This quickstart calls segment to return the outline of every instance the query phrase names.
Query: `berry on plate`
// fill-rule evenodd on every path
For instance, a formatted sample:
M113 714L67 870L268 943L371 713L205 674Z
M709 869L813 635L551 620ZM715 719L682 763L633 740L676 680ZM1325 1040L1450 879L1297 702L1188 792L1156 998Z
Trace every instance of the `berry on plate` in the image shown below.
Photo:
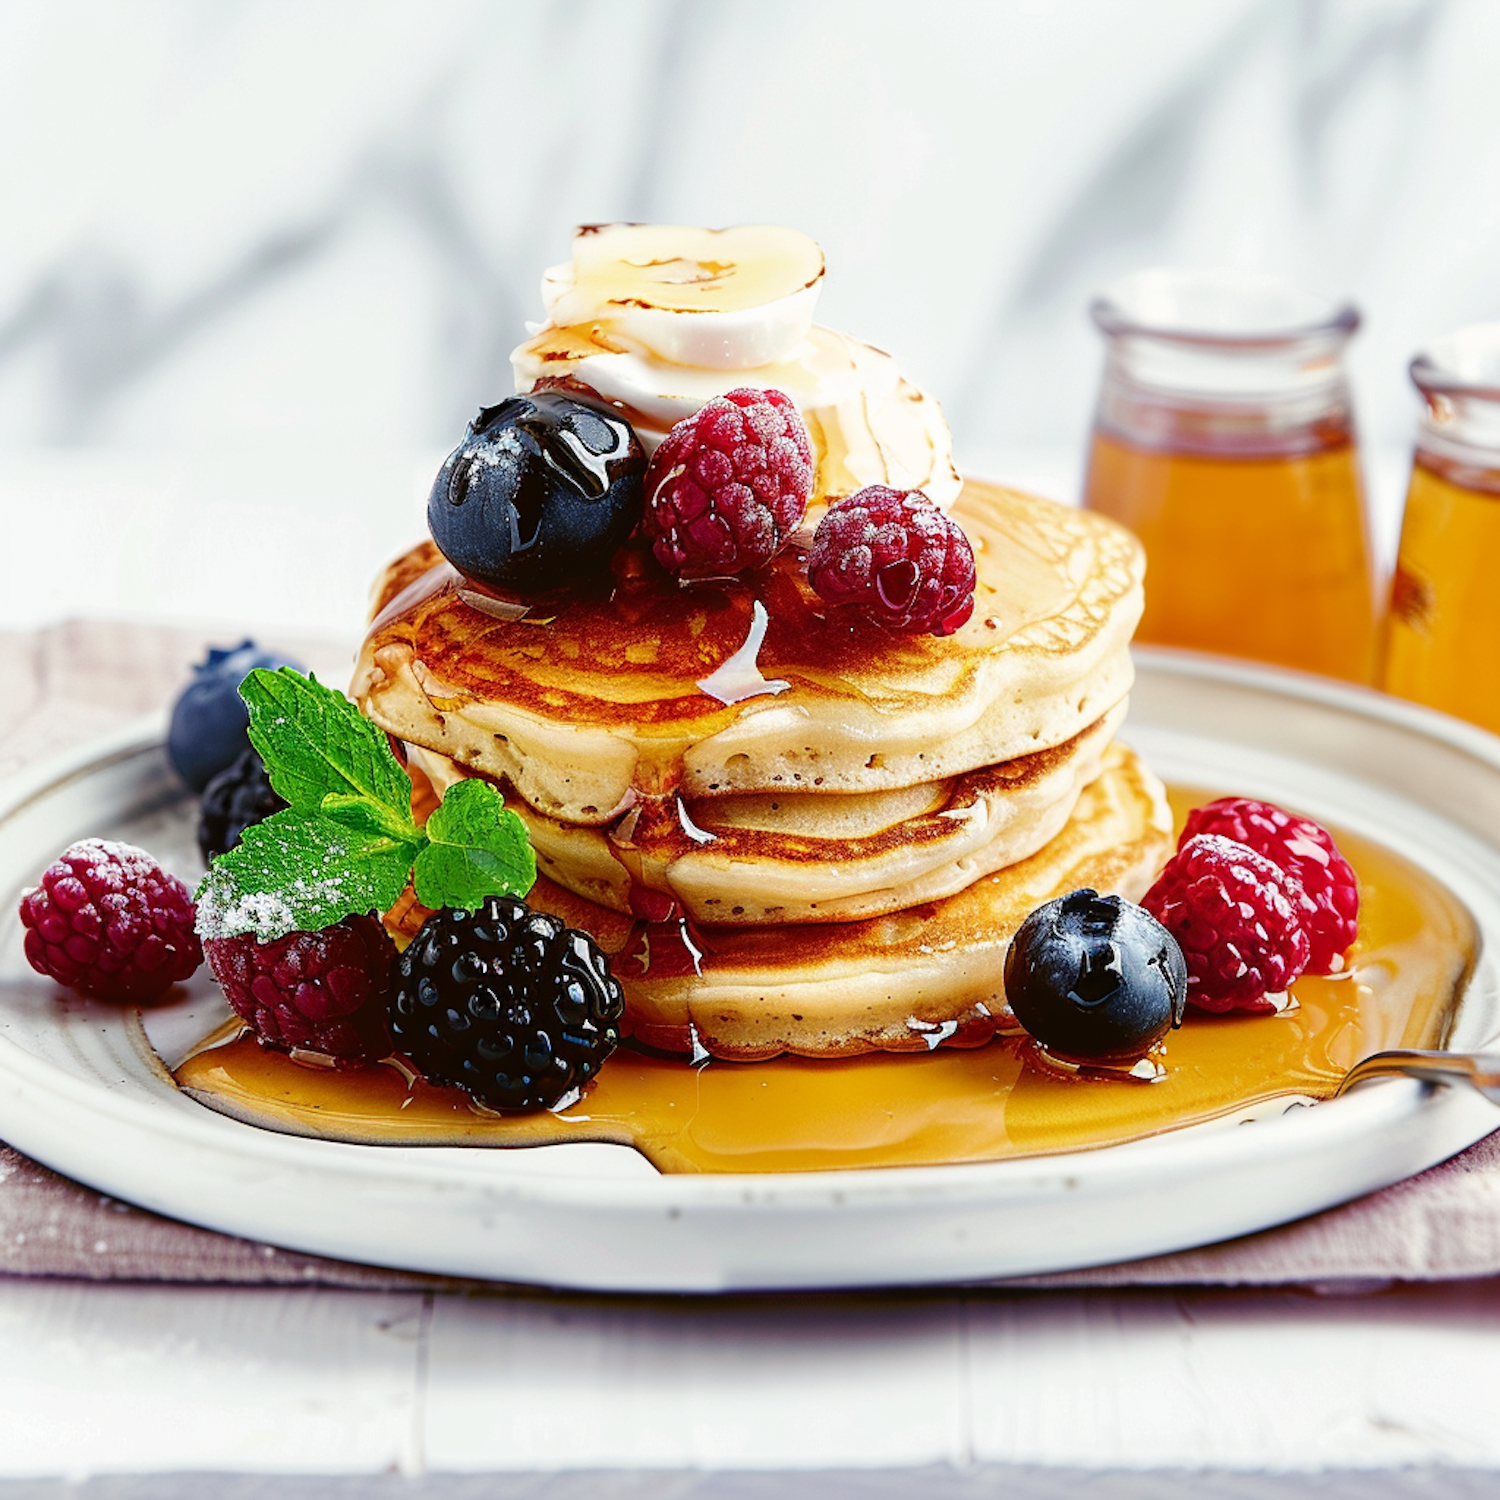
M245 829L286 808L288 804L274 791L261 757L253 748L248 748L228 767L215 776L204 790L200 802L200 816L197 836L200 852L205 864L237 846Z
M248 639L235 648L210 648L204 661L194 668L194 678L174 704L167 739L168 756L177 772L194 791L200 794L214 776L231 765L248 747L248 711L238 695L239 684L255 668L274 670L282 666L298 666L292 659L264 650Z
M20 904L26 959L36 971L97 998L137 1004L157 1000L175 983L191 977L202 961L202 950L194 930L195 910L185 884L165 871L147 852L129 844L88 838L71 846L43 872L40 885L23 893Z
M396 946L377 918L371 915L352 915L316 932L294 932L262 944L252 934L208 939L204 946L211 967L232 1008L264 1042L279 1048L304 1050L347 1061L376 1059L389 1051L386 1011Z
M1299 911L1311 945L1307 973L1324 974L1337 971L1357 934L1359 899L1357 876L1329 833L1314 821L1293 815L1274 805L1247 798L1221 798L1189 813L1178 847L1197 834L1217 834L1234 840L1264 855L1298 882L1307 899Z
M515 899L492 895L473 911L447 909L433 913L397 962L390 1028L396 1045L429 1080L462 1088L481 1104L495 1110L526 1111L549 1107L590 1080L619 1041L624 996L603 952L589 936Z
M654 453L646 477L644 527L658 562L672 575L688 580L730 576L765 565L786 545L804 517L813 487L813 463L807 430L793 400L779 390L741 388L712 399L691 416L676 424Z
M1188 1000L1201 1009L1217 1012L1236 1010L1265 1013L1279 1009L1272 996L1280 995L1307 967L1311 946L1299 914L1303 894L1297 880L1256 850L1219 834L1199 834L1186 840L1141 902L1173 935L1182 947L1188 969Z
M1183 1020L1189 978L1182 951L1173 936L1148 912L1118 896L1082 888L1033 910L1015 935L1007 954L1004 974L1006 999L1020 1024L1047 1049L1071 1058L1113 1061L1142 1057Z
M448 561L471 580L522 595L538 594L600 574L640 520L646 460L631 425L603 403L590 404L555 389L509 399L476 415L463 441L440 468L429 497L427 515L432 538Z
M820 597L835 609L855 611L888 630L901 633L948 635L960 628L973 613L976 572L972 547L962 528L918 491L901 492L876 484L835 503L819 523L807 561L808 581Z

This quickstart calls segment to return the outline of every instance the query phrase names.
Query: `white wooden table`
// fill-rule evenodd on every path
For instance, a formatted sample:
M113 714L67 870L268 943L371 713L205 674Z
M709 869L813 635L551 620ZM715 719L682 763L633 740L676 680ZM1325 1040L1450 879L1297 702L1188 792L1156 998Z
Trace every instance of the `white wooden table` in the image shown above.
M243 1474L408 1476L561 1471L654 1471L660 1486L629 1493L679 1495L684 1472L885 1471L890 1493L968 1493L959 1483L1019 1465L1037 1493L1067 1492L1078 1471L1365 1471L1364 1494L1381 1494L1377 1472L1419 1465L1500 1471L1500 1286L1490 1283L1322 1293L1208 1292L997 1294L663 1302L551 1297L357 1293L310 1289L225 1290L35 1282L0 1283L0 1497L18 1476L230 1471Z

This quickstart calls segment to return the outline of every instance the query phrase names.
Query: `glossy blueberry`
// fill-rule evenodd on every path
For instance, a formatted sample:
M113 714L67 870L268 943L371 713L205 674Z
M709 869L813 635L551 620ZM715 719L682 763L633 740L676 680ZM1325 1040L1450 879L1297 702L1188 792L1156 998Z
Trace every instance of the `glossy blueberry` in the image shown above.
M233 764L248 747L248 713L237 692L240 682L253 668L301 667L293 659L262 649L249 638L234 648L210 648L205 660L194 668L194 678L173 707L167 742L168 755L176 771L195 792L201 793L213 777Z
M602 572L641 518L646 455L629 423L602 403L594 406L556 389L510 399L478 413L465 438L437 474L428 502L428 525L438 548L459 571L488 586L525 595L540 593Z
M1011 943L1005 966L1006 999L1022 1026L1049 1050L1075 1058L1116 1060L1140 1057L1182 1021L1187 995L1187 969L1181 949L1171 934L1144 909L1117 896L1084 888L1042 905L1028 916Z

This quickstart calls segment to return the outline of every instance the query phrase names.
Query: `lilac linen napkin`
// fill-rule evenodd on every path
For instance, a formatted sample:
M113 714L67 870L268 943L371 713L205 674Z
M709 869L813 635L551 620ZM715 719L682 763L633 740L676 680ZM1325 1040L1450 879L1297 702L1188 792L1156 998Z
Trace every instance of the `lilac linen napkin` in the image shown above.
M1500 1273L1500 1136L1499 1132L1440 1166L1375 1195L1287 1226L1210 1247L1115 1266L1007 1282L1022 1287L1209 1285L1335 1285L1354 1282L1472 1278ZM0 1146L0 1274L173 1282L309 1284L369 1288L461 1285L426 1277L322 1259L193 1228L98 1194ZM176 692L205 645L198 633L114 623L71 623L32 634L0 633L0 779L166 703ZM348 652L323 644L277 639L266 644L298 654L331 682L341 681Z

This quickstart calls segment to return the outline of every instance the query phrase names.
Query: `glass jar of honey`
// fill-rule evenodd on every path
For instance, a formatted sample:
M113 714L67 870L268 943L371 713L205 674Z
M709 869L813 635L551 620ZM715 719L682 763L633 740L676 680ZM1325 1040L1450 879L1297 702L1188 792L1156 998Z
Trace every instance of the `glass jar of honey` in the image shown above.
M1500 734L1500 470L1500 322L1471 326L1438 340L1413 360L1409 372L1424 400L1385 628L1381 681L1387 691L1444 710Z
M1147 553L1146 606L1136 639L1271 662L1365 683L1375 674L1378 608L1344 352L1360 321L1356 308L1303 294L1272 277L1247 272L1152 270L1126 277L1094 302L1091 315L1108 342L1083 503L1130 526L1143 541Z

